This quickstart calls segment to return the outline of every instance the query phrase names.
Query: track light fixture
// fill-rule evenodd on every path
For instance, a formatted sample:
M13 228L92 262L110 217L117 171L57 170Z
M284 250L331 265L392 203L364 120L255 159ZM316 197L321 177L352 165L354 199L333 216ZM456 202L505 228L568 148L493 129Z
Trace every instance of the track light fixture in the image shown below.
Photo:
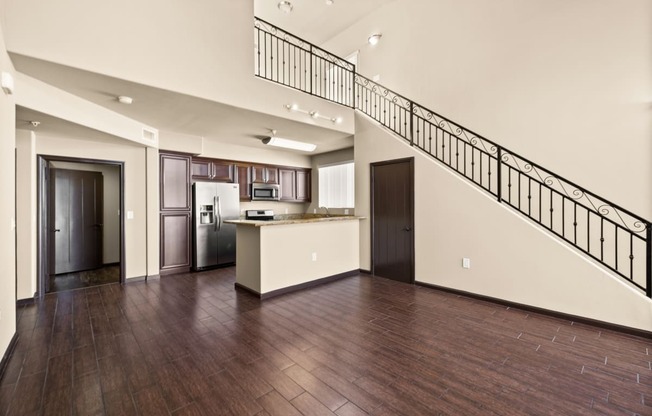
M342 117L329 117L319 114L319 112L315 110L305 110L301 109L298 105L293 103L294 104L286 104L285 107L288 111L297 112L309 115L312 119L322 119L331 121L332 123L339 124L343 121Z

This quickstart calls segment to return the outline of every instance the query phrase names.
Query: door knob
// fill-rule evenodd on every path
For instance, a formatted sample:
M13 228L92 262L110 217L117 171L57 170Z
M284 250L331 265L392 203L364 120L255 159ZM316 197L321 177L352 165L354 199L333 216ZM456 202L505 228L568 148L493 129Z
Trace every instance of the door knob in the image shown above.
M53 232L60 232L60 229L54 229Z
M403 230L405 231L409 231L407 232L411 231L411 228L409 226L406 226L406 228L405 226Z

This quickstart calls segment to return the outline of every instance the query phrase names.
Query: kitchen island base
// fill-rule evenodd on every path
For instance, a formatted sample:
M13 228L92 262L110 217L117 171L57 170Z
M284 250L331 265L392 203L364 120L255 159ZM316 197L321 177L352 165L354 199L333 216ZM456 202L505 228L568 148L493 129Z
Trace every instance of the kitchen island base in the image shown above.
M347 217L336 221L319 221L283 223L250 221L233 221L236 225L236 287L246 290L263 299L354 275L359 274L359 223L360 217Z

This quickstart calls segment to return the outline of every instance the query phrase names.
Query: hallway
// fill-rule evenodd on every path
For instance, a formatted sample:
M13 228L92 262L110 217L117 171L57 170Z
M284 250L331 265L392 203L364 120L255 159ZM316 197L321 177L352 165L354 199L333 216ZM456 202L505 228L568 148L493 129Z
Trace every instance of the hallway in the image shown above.
M425 288L362 275L261 302L247 293L234 290L235 268L167 277L147 283L114 284L47 295L43 302L18 309L18 343L0 386L0 415L74 414L79 415L297 415L302 414L373 415L492 414L504 415L595 414L652 414L651 340L626 335Z

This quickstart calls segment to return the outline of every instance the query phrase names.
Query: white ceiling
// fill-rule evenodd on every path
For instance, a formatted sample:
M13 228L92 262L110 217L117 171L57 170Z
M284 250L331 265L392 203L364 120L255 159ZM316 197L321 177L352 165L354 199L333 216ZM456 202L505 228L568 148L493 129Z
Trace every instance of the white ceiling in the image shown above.
M279 0L254 0L254 12L256 16L306 40L319 46L373 11L395 0L333 0L333 5L327 5L325 0L289 0L293 6L292 12L286 14L278 9ZM361 44L365 43L367 39L361 39Z
M207 140L216 140L220 142L244 146L270 149L260 141L273 128L286 137L298 140L308 141L317 145L317 150L310 154L319 154L353 146L353 138L345 133L256 112L238 108L207 100L57 64L15 54L10 55L17 70L84 99L163 131L203 137ZM61 121L61 126L54 117L42 118L38 130L44 134L73 134L71 123ZM20 106L17 110L17 128L29 128L27 121L32 120L38 115ZM136 97L131 105L120 104L116 98L118 94ZM88 135L88 129L81 129L79 134Z
M12 54L11 58L17 70L77 96L164 131L200 136L212 140L251 147L265 148L260 139L273 127L286 137L300 140L309 136L309 141L317 145L317 149L313 154L328 152L353 146L353 138L345 133L237 108L206 100L44 61L19 55ZM286 15L277 8L278 0L255 0L254 7L256 16L316 44L322 43L375 9L394 0L335 0L329 7L324 0L290 0L294 7L292 13ZM41 123L37 130L44 133L88 136L90 132L84 128L75 129L75 125L19 107L17 111L17 128L29 127L27 121L39 116ZM116 99L116 93L137 97L132 105L120 105Z

